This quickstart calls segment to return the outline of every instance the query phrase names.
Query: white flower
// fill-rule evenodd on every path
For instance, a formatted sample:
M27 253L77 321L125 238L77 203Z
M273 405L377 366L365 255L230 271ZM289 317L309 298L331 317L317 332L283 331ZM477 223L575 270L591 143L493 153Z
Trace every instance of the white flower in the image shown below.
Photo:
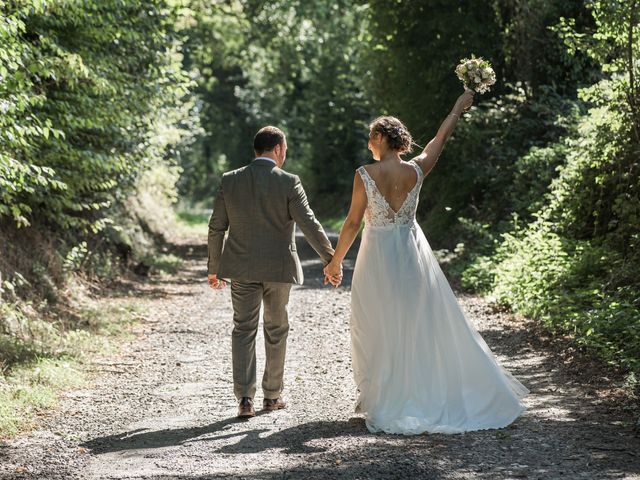
M473 90L479 93L483 93L490 90L489 85L493 85L496 81L495 74L489 62L481 58L466 58L461 60L454 70L457 76L463 83L465 88Z

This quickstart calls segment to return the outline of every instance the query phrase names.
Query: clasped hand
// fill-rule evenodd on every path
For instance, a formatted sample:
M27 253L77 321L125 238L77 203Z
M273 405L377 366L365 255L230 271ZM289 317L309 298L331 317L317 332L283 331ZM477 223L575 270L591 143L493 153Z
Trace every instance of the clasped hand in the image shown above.
M324 279L324 285L331 284L334 288L339 286L341 284L343 277L342 265L339 263L330 262L323 270L325 276ZM222 279L218 278L216 274L208 274L208 283L211 288L215 290L223 288L226 286L226 282Z
M341 263L332 261L324 267L323 272L325 276L324 281L324 285L331 284L335 288L341 284L343 276L343 271Z

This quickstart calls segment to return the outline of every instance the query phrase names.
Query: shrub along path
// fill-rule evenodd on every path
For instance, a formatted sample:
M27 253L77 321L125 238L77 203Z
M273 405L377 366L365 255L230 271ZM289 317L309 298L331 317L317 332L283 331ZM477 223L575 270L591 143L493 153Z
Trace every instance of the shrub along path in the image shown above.
M184 259L183 267L174 275L127 284L108 301L136 302L147 316L135 329L136 337L124 344L118 354L97 359L86 368L95 372L92 381L84 388L64 393L60 408L40 420L40 426L28 435L0 444L0 478L5 479L193 479L216 478L272 479L383 478L640 478L640 445L631 404L619 386L620 380L601 366L572 354L562 342L545 340L532 323L495 311L479 297L461 294L459 298L470 317L502 363L531 389L527 412L508 428L455 435L436 434L407 437L368 433L361 416L353 414L354 388L350 366L349 335L349 284L353 257L346 272L344 288L336 290L322 286L319 262L302 239L300 245L307 278L304 286L294 287L290 304L291 322L285 381L289 408L245 421L235 420L236 404L232 394L230 354L231 308L229 289L214 293L205 282L206 251L203 238L177 238L173 252ZM258 369L263 368L262 332L258 333Z

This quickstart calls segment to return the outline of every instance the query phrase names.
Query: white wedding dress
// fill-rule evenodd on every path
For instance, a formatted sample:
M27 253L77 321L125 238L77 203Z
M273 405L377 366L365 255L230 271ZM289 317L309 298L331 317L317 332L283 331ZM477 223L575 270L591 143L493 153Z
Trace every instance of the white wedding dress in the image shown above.
M350 329L351 333L353 370L358 391L356 412L366 413L366 425L371 432L414 434L426 432L456 433L481 429L498 428L508 425L525 410L521 400L530 391L500 366L484 340L465 316L415 217L419 194L424 175L420 167L411 160L417 174L417 182L398 212L393 211L363 166L358 169L365 186L368 202L365 214L365 226L352 280Z

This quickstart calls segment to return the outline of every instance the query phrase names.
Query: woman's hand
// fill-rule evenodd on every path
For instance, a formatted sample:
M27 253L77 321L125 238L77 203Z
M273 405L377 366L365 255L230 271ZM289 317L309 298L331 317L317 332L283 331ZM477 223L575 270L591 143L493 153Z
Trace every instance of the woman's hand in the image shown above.
M341 263L333 261L327 264L323 270L325 277L324 281L324 285L331 283L335 287L339 286L342 280L343 273Z
M473 102L474 95L475 93L471 90L465 90L458 98L456 102L456 106L461 112L468 110L472 106Z

